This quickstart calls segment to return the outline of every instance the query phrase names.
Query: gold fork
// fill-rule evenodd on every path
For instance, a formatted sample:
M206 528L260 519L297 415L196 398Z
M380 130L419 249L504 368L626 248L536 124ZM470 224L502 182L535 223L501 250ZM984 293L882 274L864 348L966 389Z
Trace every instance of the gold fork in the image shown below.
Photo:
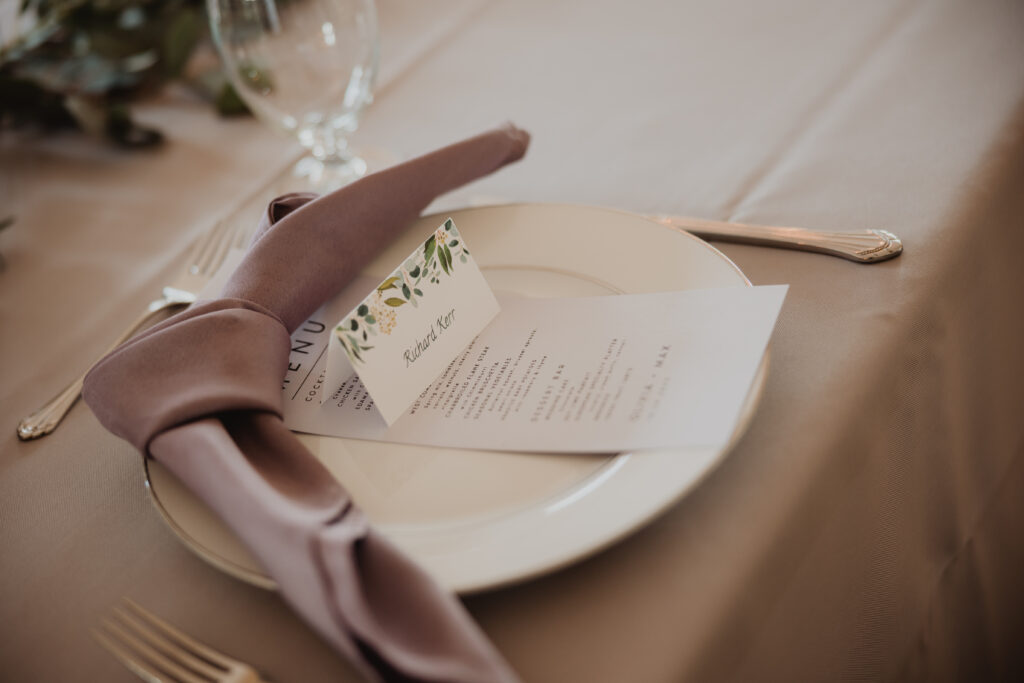
M242 247L248 231L247 223L236 218L221 221L198 240L192 249L185 268L170 285L163 289L162 296L152 302L103 354L108 353L146 326L163 312L187 306L195 301L198 293L216 272L232 249ZM22 440L36 439L52 432L59 424L79 397L86 372L82 373L63 390L36 411L20 421L17 430L18 437Z
M115 607L110 615L102 620L100 626L92 631L96 640L130 670L144 680L154 683L177 681L184 683L265 683L249 665L229 657L197 641L125 597L123 607Z

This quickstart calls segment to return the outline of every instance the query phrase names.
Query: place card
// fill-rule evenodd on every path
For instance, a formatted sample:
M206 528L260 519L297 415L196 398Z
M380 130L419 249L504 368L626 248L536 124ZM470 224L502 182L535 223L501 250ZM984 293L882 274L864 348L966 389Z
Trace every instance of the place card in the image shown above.
M386 278L378 284L332 328L323 383L334 390L355 374L388 425L392 424L499 312L499 304L452 220L448 218ZM321 400L329 400L328 393Z

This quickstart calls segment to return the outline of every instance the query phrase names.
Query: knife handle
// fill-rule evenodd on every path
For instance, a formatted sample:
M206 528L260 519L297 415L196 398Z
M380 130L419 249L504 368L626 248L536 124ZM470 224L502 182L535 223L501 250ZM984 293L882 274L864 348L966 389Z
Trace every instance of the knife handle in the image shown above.
M827 254L860 263L874 263L897 257L902 251L902 241L894 234L885 230L866 230L859 232L825 232L792 227L781 227L741 224L696 218L663 215L653 217L656 221L674 228L683 230L703 239L793 249Z

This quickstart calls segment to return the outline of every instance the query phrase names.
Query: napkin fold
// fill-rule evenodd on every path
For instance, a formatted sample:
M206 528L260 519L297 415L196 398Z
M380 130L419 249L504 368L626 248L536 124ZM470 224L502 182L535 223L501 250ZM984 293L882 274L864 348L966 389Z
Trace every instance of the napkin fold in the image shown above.
M199 303L132 339L101 360L87 376L82 394L103 425L163 464L227 523L275 579L284 598L332 645L372 680L461 681L515 681L517 677L459 603L374 529L346 491L282 424L281 381L287 368L291 332L352 279L371 258L403 230L437 196L521 158L529 142L528 133L508 125L369 176L328 195L290 194L271 201L250 250L225 286L220 299Z

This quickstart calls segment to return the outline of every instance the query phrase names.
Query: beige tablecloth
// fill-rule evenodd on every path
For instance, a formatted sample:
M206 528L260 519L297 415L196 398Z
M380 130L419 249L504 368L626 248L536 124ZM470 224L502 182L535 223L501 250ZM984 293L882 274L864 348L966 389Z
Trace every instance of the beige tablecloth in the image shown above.
M765 397L743 442L698 488L646 529L588 560L538 580L468 598L466 604L527 681L890 680L1012 680L1024 676L1024 495L1024 275L1018 264L1024 243L1024 7L1010 0L857 3L801 0L766 3L467 0L426 3L381 1L385 79L355 141L401 159L510 118L534 134L526 162L460 192L451 205L481 197L595 204L630 210L834 229L888 228L903 237L907 253L892 262L866 267L817 255L724 244L722 248L756 284L790 283L790 294L775 333ZM254 663L277 681L351 681L353 673L275 595L230 579L198 559L171 535L146 498L139 457L78 405L58 432L34 443L16 442L14 423L90 362L178 268L190 241L286 164L296 150L252 121L224 121L178 90L143 105L141 117L166 131L170 143L157 152L121 152L73 135L0 137L0 214L18 218L0 237L6 267L0 274L0 412L7 422L0 450L0 678L13 681L133 680L89 638L88 629L121 595L131 595L188 631Z

